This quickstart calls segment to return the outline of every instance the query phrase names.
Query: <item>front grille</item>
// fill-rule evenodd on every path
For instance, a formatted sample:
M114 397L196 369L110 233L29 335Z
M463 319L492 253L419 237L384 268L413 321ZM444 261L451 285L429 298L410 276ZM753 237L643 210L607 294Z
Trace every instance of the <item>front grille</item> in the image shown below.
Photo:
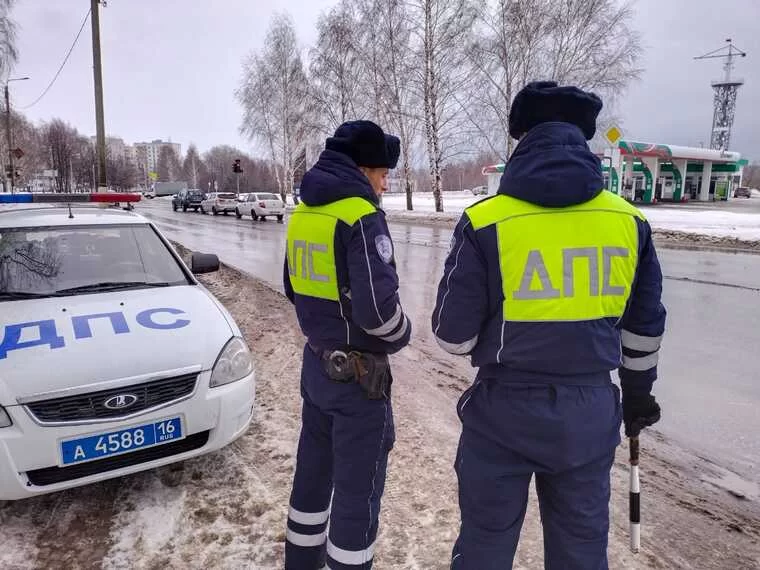
M185 397L193 393L198 374L190 374L177 377L168 378L136 385L88 393L83 395L69 396L36 402L26 405L32 414L42 423L70 422L119 418ZM105 402L117 395L133 394L137 399L132 405L119 409L111 409L105 406Z
M63 467L56 466L29 471L26 474L31 484L38 486L44 486L68 481L144 463L198 449L206 445L210 432L204 431L189 436L179 441L113 457L80 464Z

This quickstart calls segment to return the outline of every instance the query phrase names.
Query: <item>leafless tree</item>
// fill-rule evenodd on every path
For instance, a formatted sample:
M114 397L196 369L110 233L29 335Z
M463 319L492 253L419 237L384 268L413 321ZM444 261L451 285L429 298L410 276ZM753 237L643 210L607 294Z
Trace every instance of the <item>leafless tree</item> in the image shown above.
M124 191L129 190L135 187L137 182L138 176L137 170L135 165L128 157L123 156L109 156L107 159L107 166L109 186L115 189Z
M468 101L462 105L462 110L472 122L488 150L497 153L503 161L511 154L513 142L508 133L508 118L513 97L521 87L532 80L547 79L597 91L610 103L640 72L636 65L641 49L639 35L631 29L632 11L629 3L616 0L498 0L494 3L482 3L479 10L475 37L468 50L475 78ZM613 105L607 105L607 114Z
M192 188L200 188L199 184L199 180L203 177L206 167L198 152L197 147L191 143L187 150L182 166L182 178L190 184Z
M0 77L7 78L10 71L17 60L18 54L16 46L16 38L17 26L10 14L15 4L15 0L0 0Z
M21 173L16 183L16 187L22 187L49 163L50 158L42 139L41 132L28 120L22 114L12 111L11 118L11 131L13 135L13 146L22 150L24 154L21 158L14 159L14 168ZM7 141L5 136L0 136L0 172L5 172L5 168L8 162L8 156Z
M96 165L97 159L94 145L86 137L79 137L76 142L73 151L71 164L72 166L72 177L74 185L74 191L82 192L91 190L96 187ZM109 180L111 171L107 163L107 171L109 174Z
M351 0L344 0L321 16L317 24L318 39L316 44L309 52L309 59L311 115L315 122L315 129L324 134L330 134L343 122L362 117L362 79L364 68L358 44L361 40L359 33L361 27L356 18Z
M468 135L461 111L461 98L464 94L471 75L464 48L469 42L469 35L475 19L474 3L470 0L413 0L409 3L417 13L418 26L421 31L422 77L422 87L426 145L429 168L430 182L434 196L436 211L443 211L441 175L443 164L460 150Z
M204 172L199 179L201 189L206 191L215 186L218 191L235 191L237 184L236 174L231 170L235 159L240 159L243 172L239 176L240 192L271 191L276 185L270 165L264 161L255 159L240 149L227 145L219 145L212 148L202 156L205 165Z
M410 13L405 3L400 0L375 0L376 4L374 20L378 27L378 41L381 48L380 67L382 72L383 112L388 128L401 139L402 165L407 210L413 210L412 191L414 187L413 164L413 154L414 143L422 120L420 90L415 88L414 76L418 75L419 63L418 53L415 49Z
M381 125L385 123L384 106L383 101L384 95L383 58L382 32L377 20L381 12L381 3L377 0L352 0L355 10L358 27L357 38L357 51L362 65L361 86L361 91L364 95L363 107L365 110L362 116Z
M169 182L178 181L182 174L182 169L179 158L174 150L170 146L166 145L161 147L156 167L158 180L162 182Z
M280 194L284 198L293 188L294 174L298 168L309 133L309 121L307 115L307 80L298 46L293 21L288 15L277 15L271 24L265 39L263 52L251 56L245 64L243 82L236 94L244 109L244 117L241 131L260 144L269 154Z
M49 123L43 126L43 138L50 157L50 166L58 172L55 182L57 192L71 192L72 161L76 152L79 148L81 137L77 130L60 119L54 119Z

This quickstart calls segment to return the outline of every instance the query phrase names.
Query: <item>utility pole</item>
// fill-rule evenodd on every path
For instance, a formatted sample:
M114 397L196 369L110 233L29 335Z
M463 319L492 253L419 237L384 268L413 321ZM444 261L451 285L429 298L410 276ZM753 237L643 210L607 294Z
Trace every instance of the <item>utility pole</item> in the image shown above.
M100 40L99 19L99 10L100 0L91 0L91 12L93 55L93 62L95 97L96 123L96 147L98 171L98 189L104 189L107 187L106 164L106 145L104 119L102 74Z
M8 166L7 178L10 179L10 183L11 193L14 193L15 189L15 171L13 163L14 152L12 139L11 122L11 114L9 88L8 84L12 81L17 81L28 80L30 77L25 77L21 78L16 78L8 79L4 88L5 101L6 105L6 139L8 148L9 168Z
M14 178L13 155L13 151L11 131L11 120L10 101L8 84L6 83L4 90L6 107L6 135L8 150L9 168L8 166L7 178L10 182L11 193L14 193Z

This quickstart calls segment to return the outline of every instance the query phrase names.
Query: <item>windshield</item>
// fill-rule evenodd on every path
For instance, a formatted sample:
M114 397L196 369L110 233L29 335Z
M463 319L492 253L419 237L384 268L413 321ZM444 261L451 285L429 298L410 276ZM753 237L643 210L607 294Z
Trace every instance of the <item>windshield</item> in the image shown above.
M201 191L192 191L188 193L189 198L196 199L202 199L204 195Z
M184 271L153 229L148 224L121 226L85 226L65 228L22 228L0 229L0 298L82 293L134 287L180 285L189 283Z
M235 194L229 193L221 193L217 195L217 199L233 200L236 198Z
M269 193L259 193L261 194L257 194L259 200L275 200L279 201L281 199L277 195Z

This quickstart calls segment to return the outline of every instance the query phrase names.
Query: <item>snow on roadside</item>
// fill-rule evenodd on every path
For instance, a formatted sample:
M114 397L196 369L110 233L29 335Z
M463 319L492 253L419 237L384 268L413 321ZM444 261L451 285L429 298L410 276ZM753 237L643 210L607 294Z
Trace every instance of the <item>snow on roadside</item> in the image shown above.
M135 552L140 552L141 556L152 558L159 554L165 545L179 529L183 503L186 493L185 488L168 488L155 476L139 476L127 480L127 484L123 486L116 501L123 507L115 518L111 534L112 547L104 564L104 569L130 568L135 558Z
M744 213L724 210L723 204L716 204L712 207L701 209L675 206L646 207L643 211L654 230L673 231L719 237L726 237L749 241L760 241L760 213ZM386 194L383 198L383 208L387 211L389 221L399 221L453 225L458 220L465 208L484 198L484 196L474 196L468 192L450 192L443 195L445 213L435 213L432 193L415 193L413 202L415 211L406 211L406 200L404 194Z
M2 542L2 547L0 551L0 568L11 570L19 570L28 568L29 561L33 561L37 559L39 549L37 545L37 539L40 533L46 529L47 525L43 519L39 516L36 502L29 501L29 505L24 505L20 508L16 508L15 504L10 508L0 509L0 523ZM53 506L52 500L48 505Z
M241 278L239 273L226 269L203 280L207 286L233 314L254 354L258 380L255 418L249 430L238 440L218 452L183 462L181 471L172 473L172 466L126 479L117 501L122 510L115 518L111 530L111 548L101 565L105 570L172 568L252 568L266 570L280 568L284 549L284 531L299 423L300 399L298 381L302 343L291 307L282 297L260 283ZM254 296L268 312L261 315L247 302Z
M652 227L656 230L665 230L722 237L729 237L749 241L755 241L760 240L760 213L743 213L724 211L719 209L691 210L680 210L675 207L669 208L647 208L644 212Z

